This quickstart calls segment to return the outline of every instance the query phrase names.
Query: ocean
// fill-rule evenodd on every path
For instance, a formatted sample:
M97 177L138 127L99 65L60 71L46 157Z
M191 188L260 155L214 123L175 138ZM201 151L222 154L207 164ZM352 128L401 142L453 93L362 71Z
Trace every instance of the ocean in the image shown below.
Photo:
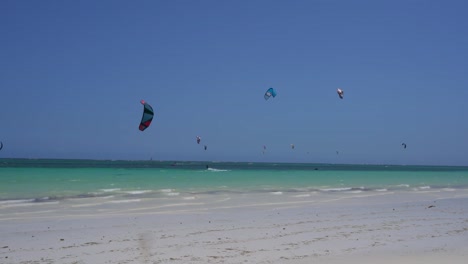
M226 162L153 161L70 160L33 159L0 159L0 207L7 204L48 202L82 198L107 197L114 199L143 198L191 197L199 195L264 193L287 194L301 194L339 192L346 193L400 191L416 192L426 190L445 190L468 189L468 167L416 166L366 165L312 164L272 163Z
M0 258L17 263L40 261L52 263L81 262L96 263L113 262L173 262L178 263L245 262L246 257L258 263L292 260L300 260L301 256L314 256L315 261L325 256L348 256L383 249L387 252L427 252L432 249L445 255L450 251L438 251L453 248L465 252L457 245L464 245L463 229L466 225L465 211L468 194L468 167L395 166L315 164L227 162L66 160L2 159L0 165L0 232L5 243L1 245ZM457 239L447 247L449 239Z

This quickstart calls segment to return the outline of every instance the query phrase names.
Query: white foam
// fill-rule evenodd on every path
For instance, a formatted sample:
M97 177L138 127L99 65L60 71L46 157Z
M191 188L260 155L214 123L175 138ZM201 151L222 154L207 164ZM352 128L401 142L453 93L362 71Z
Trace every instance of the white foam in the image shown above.
M280 191L276 191L278 192L270 192L270 194L277 195L281 195L284 193Z
M122 200L110 201L107 203L126 203L139 202L142 200L140 199L131 199L127 200Z
M384 188L382 189L376 189L376 191L380 192L384 192L388 191L388 190Z
M158 191L165 193L169 193L173 191L172 189L162 189Z
M148 193L152 191L150 190L140 190L136 191L126 191L125 193L131 194L134 195Z
M177 196L181 193L173 192L169 192L171 193L166 193L166 195L171 196Z
M422 190L426 189L430 189L432 187L428 186L423 186L421 187L418 188Z
M308 194L301 194L293 196L293 197L300 198L305 197L309 197L312 195Z
M193 196L192 196L190 197L183 197L184 200L193 200L197 198Z
M362 193L362 190L355 190L347 192L350 193L354 193L354 194L358 193Z
M48 202L26 203L22 203L10 204L2 205L1 207L5 208L12 207L19 207L32 206L49 205L56 204L60 203L57 201L53 201L55 202Z
M71 205L71 207L78 208L82 207L86 207L97 206L102 204L104 203L89 203L87 204L83 204Z
M411 186L407 184L399 184L401 185L397 185L397 187L407 187L407 188Z
M455 191L455 189L451 188L444 188L441 190L446 191Z
M350 187L345 187L343 188L333 188L319 189L320 191L329 192L345 191L349 191L353 189Z
M0 201L0 205L7 204L12 204L23 203L27 203L34 202L34 199L22 199L18 200L12 200Z
M216 172L225 172L230 170L219 169L209 168L206 170Z
M100 189L100 191L107 192L112 192L119 191L122 189L118 188L113 188L109 189Z

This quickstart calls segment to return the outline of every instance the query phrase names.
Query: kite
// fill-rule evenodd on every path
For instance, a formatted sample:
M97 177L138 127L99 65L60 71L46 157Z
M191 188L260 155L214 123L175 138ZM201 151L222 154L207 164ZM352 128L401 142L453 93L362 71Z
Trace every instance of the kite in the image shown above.
M4 143L0 142L0 150L3 148L3 144Z
M406 143L403 143L401 144L405 150L407 147Z
M276 96L276 92L273 88L269 88L265 93L264 95L264 99L267 100L271 97L275 97Z
M207 145L205 145L204 148L204 150L207 150Z
M144 108L143 115L139 126L139 130L142 131L149 127L152 121L154 114L153 108L147 103L143 100L140 101Z
M337 94L339 95L340 99L343 99L344 93L344 91L339 88L337 90Z
M201 137L199 136L196 137L197 144L199 144L201 140Z
M294 149L295 147L295 145L293 144L291 144L291 148Z

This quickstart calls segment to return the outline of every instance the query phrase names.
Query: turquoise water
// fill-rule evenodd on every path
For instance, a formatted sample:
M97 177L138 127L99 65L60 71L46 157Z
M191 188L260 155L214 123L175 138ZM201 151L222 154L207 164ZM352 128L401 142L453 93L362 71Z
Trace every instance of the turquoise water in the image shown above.
M239 163L134 161L59 160L0 159L0 202L19 201L36 202L77 198L102 197L111 195L117 197L163 197L169 194L182 195L231 193L292 192L321 192L372 191L444 189L468 189L468 167L397 166L308 164L266 163Z

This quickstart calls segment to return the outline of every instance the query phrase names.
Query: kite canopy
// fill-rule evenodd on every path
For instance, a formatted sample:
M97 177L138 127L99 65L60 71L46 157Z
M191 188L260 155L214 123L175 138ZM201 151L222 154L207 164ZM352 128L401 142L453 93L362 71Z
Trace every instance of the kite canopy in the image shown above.
M406 149L407 146L406 143L402 143L401 145Z
M143 115L139 126L139 130L142 131L149 127L152 121L154 114L153 108L147 103L143 100L141 100L141 104L143 104L144 108Z
M271 97L275 97L277 93L276 92L273 88L269 88L265 93L264 95L264 99L267 100Z
M344 91L339 88L337 90L337 94L339 95L340 99L343 99L344 93Z
M0 150L3 148L3 144L4 143L0 142Z
M201 138L202 137L198 136L196 138L197 144L200 144Z

